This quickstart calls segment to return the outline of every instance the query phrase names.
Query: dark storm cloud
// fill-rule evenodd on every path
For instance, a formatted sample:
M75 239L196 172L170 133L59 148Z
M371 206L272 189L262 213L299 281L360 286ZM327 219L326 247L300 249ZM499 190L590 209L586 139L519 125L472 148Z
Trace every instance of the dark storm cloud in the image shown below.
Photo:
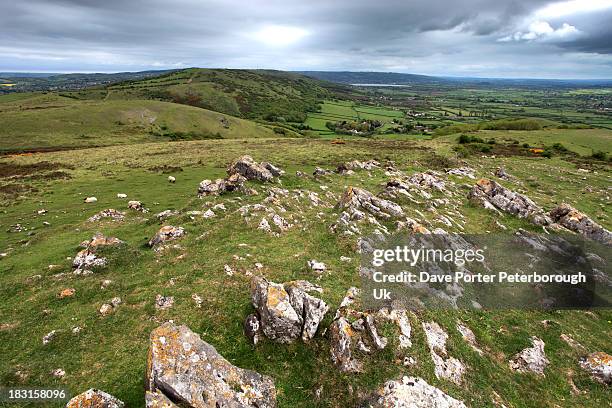
M530 26L537 10L553 2L549 0L492 1L488 0L389 0L374 2L370 0L256 1L188 0L30 0L26 2L2 0L0 17L0 70L79 71L108 71L195 66L260 67L284 69L331 69L378 70L457 75L506 76L577 76L608 76L612 33L605 21L610 11L563 16L546 22L551 28L541 23L535 28ZM542 72L542 66L548 67L549 72ZM571 55L581 53L579 60Z

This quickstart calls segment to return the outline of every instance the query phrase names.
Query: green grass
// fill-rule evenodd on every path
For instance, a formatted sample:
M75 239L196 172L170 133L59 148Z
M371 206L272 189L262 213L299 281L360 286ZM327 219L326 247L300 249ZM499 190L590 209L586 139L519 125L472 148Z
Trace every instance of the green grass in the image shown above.
M62 385L77 393L93 386L108 391L132 406L143 406L143 381L149 332L166 319L190 326L232 363L272 376L279 391L279 407L353 406L384 381L402 375L416 375L472 406L490 406L493 389L512 407L539 407L544 400L548 405L601 407L610 395L605 386L593 382L576 366L579 355L559 339L560 332L569 333L589 349L608 351L612 314L604 309L589 315L579 311L543 312L508 311L456 312L428 312L412 317L414 346L406 352L419 362L411 369L397 363L403 356L390 347L366 360L367 372L359 375L342 375L331 365L328 339L320 336L308 344L279 345L266 341L253 348L242 334L242 319L251 311L246 270L256 272L254 262L263 262L265 277L278 282L294 279L316 280L306 268L306 259L325 261L331 271L317 281L325 290L322 296L332 308L322 326L327 326L347 287L359 284L358 257L350 240L332 234L327 227L338 215L331 207L312 208L289 200L283 203L289 216L302 212L304 230L295 227L276 239L256 229L257 219L247 224L235 210L243 204L261 202L266 196L259 183L249 183L260 191L260 196L240 198L235 195L196 199L197 184L203 179L224 176L226 163L240 154L249 153L257 160L269 160L288 171L282 180L284 188L317 191L324 197L319 182L294 176L296 169L310 173L315 166L331 168L341 161L366 158L391 159L408 174L433 167L432 151L443 152L450 142L440 138L432 140L347 140L345 145L333 145L326 139L259 139L186 141L84 149L76 163L71 151L45 153L0 159L2 165L30 165L43 162L55 163L70 175L69 179L37 179L33 177L0 180L1 185L16 184L37 189L5 200L0 217L0 252L10 252L0 263L0 322L16 325L0 332L4 358L0 359L0 382L7 385L19 384L14 371L28 372L27 385ZM609 172L588 173L586 183L596 188L587 193L573 179L578 174L573 164L557 159L505 157L498 160L469 158L466 164L475 167L480 175L487 175L500 164L525 183L520 188L546 209L561 201L569 202L610 228L609 210L603 205ZM450 333L448 352L468 364L466 386L459 387L435 378L420 322L436 320ZM99 231L128 242L121 250L107 252L111 264L90 276L70 276L70 258L78 251L78 243ZM544 378L512 373L506 360L527 345L531 334L543 337L551 364ZM184 226L188 235L178 243L183 247L159 257L144 245L160 226L153 214L171 207L183 212L165 223ZM368 177L364 171L350 176L330 176L322 182L336 195L348 185L360 185L376 193L388 177L376 170ZM498 231L495 214L464 202L458 209L466 218L466 232ZM456 317L470 324L487 355L480 357L465 344L454 329ZM109 207L128 211L127 219L123 223L104 222L93 224L84 221L98 211ZM226 204L228 210L211 219L192 219L184 212L202 209L206 202ZM151 208L151 214L131 213L115 194L124 193ZM100 305L116 295L124 300L115 313L102 319L96 312ZM157 293L175 297L175 306L167 311L156 311L152 304ZM418 210L435 223L434 215L426 211L427 204L402 203L411 216ZM499 220L512 229L533 227L509 215ZM565 375L573 369L575 384L587 394L572 395ZM41 343L42 335L59 328L58 338L45 347ZM65 287L75 287L76 296L61 300L56 295ZM53 379L48 373L59 366L68 373L63 380ZM190 297L195 292L204 298L203 308L197 309ZM16 222L29 229L19 233L6 232ZM560 324L544 330L540 320L551 319ZM98 203L83 204L84 196L96 195ZM231 277L223 272L225 263L238 271ZM113 284L105 290L99 288L102 279L111 279ZM165 165L175 166L166 174L154 169ZM71 334L72 326L84 327L80 335ZM166 182L168 173L177 177L176 185ZM315 399L315 390L323 386L322 400ZM341 255L354 258L349 264L338 261ZM393 332L387 329L391 344L396 341ZM49 211L44 216L36 213L42 207ZM466 180L449 177L461 185ZM468 190L458 186L460 196ZM336 200L324 198L331 206Z

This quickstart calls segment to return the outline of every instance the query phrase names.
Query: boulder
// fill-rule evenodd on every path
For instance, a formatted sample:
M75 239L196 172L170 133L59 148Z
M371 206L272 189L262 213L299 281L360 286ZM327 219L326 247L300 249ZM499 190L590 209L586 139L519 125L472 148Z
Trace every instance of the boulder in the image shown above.
M103 210L96 214L92 216L87 220L90 222L95 222L99 221L104 218L109 218L113 221L123 221L125 216L125 212L118 211L114 209L105 209L107 210Z
M544 370L549 363L549 361L546 356L544 350L545 343L540 339L535 336L531 337L532 347L527 348L516 354L509 362L511 370L512 369L519 372L532 372L544 376Z
M307 293L313 291L320 291L321 288L306 281L296 281L288 282L283 285L268 281L260 277L254 277L251 282L251 291L252 303L258 315L248 315L245 325L254 328L258 325L265 336L274 341L281 343L290 343L301 337L304 342L313 338L320 323L329 309L324 301ZM253 319L257 317L258 323Z
M162 226L159 230L155 235L148 243L149 247L154 247L167 241L175 240L185 235L185 230L181 227L177 227L169 225L167 226Z
M408 180L409 183L413 184L422 188L429 189L434 189L440 191L445 191L445 182L439 178L438 173L431 171L421 173L417 173L411 176Z
M264 163L260 164L255 162L252 157L245 155L238 158L231 163L227 170L228 175L238 174L249 180L257 180L267 182L272 180L274 176L272 172L263 165L267 164L271 166L269 163ZM280 175L280 170L272 166L277 171Z
M323 176L330 175L334 173L333 171L324 169L319 167L316 167L313 173L313 176Z
M356 211L365 210L376 217L385 219L402 217L404 213L401 206L391 201L380 198L375 196L367 190L355 187L348 187L339 201L336 206L337 209L344 210L350 213Z
M261 162L260 165L267 169L274 177L279 177L284 174L285 174L285 171L274 165L268 162Z
M106 265L107 259L99 256L95 253L99 247L116 246L123 244L124 242L114 237L107 237L97 232L90 240L83 243L85 248L77 253L73 260L73 265L76 274L81 274L93 267L102 267Z
M564 203L556 207L550 212L550 216L553 221L572 231L579 233L590 239L597 241L609 246L612 246L612 233L581 212L569 205Z
M468 197L471 201L490 209L497 209L512 214L516 215L520 218L526 218L536 225L547 225L551 223L551 219L546 215L542 209L526 196L515 192L502 186L493 180L487 179L480 179L469 193Z
M474 173L475 171L474 169L467 167L463 167L459 168L455 168L447 169L445 173L461 177L466 177L470 179L475 179Z
M401 380L391 380L383 384L373 396L361 405L362 408L387 408L391 407L400 408L467 408L463 402L449 396L439 389L429 384L421 378L404 376Z
M370 160L364 161L355 160L343 163L338 166L336 170L337 173L344 174L352 172L352 171L361 169L370 171L375 169L380 168L380 163L375 160Z
M214 347L201 339L199 335L193 332L186 326L179 326L168 322L151 332L145 381L147 408L167 406L172 402L175 406L194 408L219 407L272 408L276 406L276 390L271 378L250 370L242 369L231 364L218 353Z
M198 194L201 198L202 196L219 195L228 192L236 191L244 189L244 183L247 179L239 174L233 174L224 179L216 179L215 181L207 180L203 180L200 184L198 190Z
M603 352L594 352L580 360L580 366L591 374L592 377L597 381L608 385L612 385L612 356Z
M124 408L124 403L106 392L92 388L74 397L67 403L66 408Z

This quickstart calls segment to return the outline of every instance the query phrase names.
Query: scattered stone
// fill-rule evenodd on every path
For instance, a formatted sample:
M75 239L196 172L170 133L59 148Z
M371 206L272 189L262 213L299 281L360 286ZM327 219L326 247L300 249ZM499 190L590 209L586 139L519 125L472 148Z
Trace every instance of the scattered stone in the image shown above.
M168 179L167 179L169 183L174 183L176 182L176 178L173 176L168 176Z
M181 227L177 227L169 225L167 226L163 226L149 242L148 245L151 247L155 247L165 242L175 240L185 235L185 230Z
M128 202L128 209L131 209L140 212L145 213L149 212L149 209L144 207L144 205L139 201L133 200Z
M560 339L567 343L567 344L575 350L579 351L583 351L586 350L584 346L570 336L562 333L560 336Z
M505 171L504 167L502 166L503 167L498 167L494 173L494 175L504 180L511 180L513 177Z
M47 345L48 344L53 340L56 335L57 331L56 330L52 330L52 331L43 336L42 343L43 345Z
M437 378L444 378L458 385L462 384L462 378L466 368L462 362L455 358L447 356L446 343L449 335L435 322L423 322L422 326L425 332L427 341L435 368L434 370Z
M112 280L106 279L101 282L101 289L105 289L112 284Z
M532 372L544 376L544 370L549 363L549 361L546 356L544 350L545 343L540 339L532 335L531 340L533 346L525 349L518 353L509 361L510 367L512 369L519 372Z
M612 356L603 352L594 352L580 360L580 366L591 374L592 378L599 382L609 385L612 385Z
M467 408L463 402L449 396L439 389L430 385L421 378L404 376L401 381L392 380L387 382L365 403L361 405L364 408L388 408L392 407L399 408Z
M590 239L597 241L609 246L612 246L612 233L594 221L583 213L579 211L567 204L561 204L555 208L549 213L553 221L572 231L579 233Z
M430 189L434 189L440 191L445 191L445 182L439 178L439 173L430 170L426 172L422 173L417 173L411 176L408 180L411 184L413 184L422 188Z
M474 174L475 170L471 168L467 167L460 167L462 168L457 168L447 169L445 173L461 177L466 177L470 179L475 179L475 175Z
M165 210L157 214L156 217L159 221L162 221L171 217L179 214L179 212L175 210L173 210L167 209L169 210Z
M159 310L165 310L171 308L174 304L174 297L172 296L163 296L159 294L156 295L155 304L155 308Z
M488 209L498 209L516 215L520 218L526 218L536 225L547 225L551 223L551 219L545 214L543 210L539 207L528 197L510 190L489 179L480 179L472 189L468 196L470 200Z
M67 403L66 408L124 408L124 403L106 392L92 388L83 393L76 396Z
M296 176L299 177L306 177L306 173L303 172L298 170L297 172L296 170Z
M52 370L51 375L57 378L61 378L65 376L65 374L66 374L64 370L60 368L59 368Z
M340 259L341 262L349 262L353 259L352 258L344 256L341 256Z
M124 242L114 237L106 237L98 232L91 240L84 242L85 249L84 249L77 253L73 260L73 266L75 269L74 273L78 275L87 274L91 273L90 268L95 267L104 267L107 263L107 259L103 257L98 257L96 252L99 247L116 246L124 244Z
M483 350L479 347L474 334L472 330L467 326L461 322L457 321L456 327L462 337L479 355L483 355Z
M354 160L349 162L343 163L337 167L336 172L340 174L350 174L355 170L359 170L361 169L370 171L375 169L380 168L380 163L375 160L370 160L362 162L358 160Z
M67 297L73 297L76 291L74 288L64 288L58 295L59 299L63 299Z
M77 326L76 326L71 329L72 333L76 335L77 334L81 332L82 328L83 327Z
M393 202L375 196L367 190L355 187L348 187L347 189L336 206L337 209L345 210L350 214L356 211L364 210L377 217L386 219L403 217L404 213L401 206Z
M274 176L272 172L265 166L266 164L273 167L280 175L280 170L268 163L263 163L259 164L254 161L252 157L245 155L233 161L230 165L227 170L228 175L238 174L247 179L248 180L257 180L267 182L272 180Z
M285 174L285 171L272 164L268 162L264 162L260 163L260 165L267 169L274 177L279 177Z
M246 192L244 185L244 183L247 179L241 175L236 173L224 179L216 179L214 182L207 179L202 181L199 185L198 190L198 194L200 197L204 196L219 195L227 192L240 191Z
M325 176L330 175L334 173L333 171L324 169L319 167L316 167L313 173L314 176Z
M276 404L276 389L271 378L249 370L245 370L232 365L217 352L214 347L204 341L185 326L177 326L169 322L157 328L151 333L145 384L147 408L159 407L172 405L159 405L156 401L171 401L179 406L192 408L217 407L273 408Z
M85 203L93 203L97 202L97 198L95 197L86 197L84 200Z
M118 211L114 209L105 209L107 210L103 210L96 214L92 216L87 220L90 222L95 222L99 221L104 218L109 218L113 221L123 221L125 217L125 213L123 212Z
M310 295L308 292L323 290L321 288L306 281L296 281L288 282L283 285L268 281L264 278L254 277L251 282L251 291L252 303L257 312L263 334L268 338L281 343L291 343L301 336L303 341L307 341L314 337L321 321L328 310L326 303L320 299Z
M105 304L102 304L99 310L99 312L103 317L109 315L114 311L115 307L112 306L114 305L107 303L103 303Z
M201 308L203 303L203 298L197 294L192 294L191 299L196 303L196 307L199 308Z
M313 259L314 260L311 260L307 261L307 266L313 271L317 273L322 273L326 271L326 266L324 263L317 261Z

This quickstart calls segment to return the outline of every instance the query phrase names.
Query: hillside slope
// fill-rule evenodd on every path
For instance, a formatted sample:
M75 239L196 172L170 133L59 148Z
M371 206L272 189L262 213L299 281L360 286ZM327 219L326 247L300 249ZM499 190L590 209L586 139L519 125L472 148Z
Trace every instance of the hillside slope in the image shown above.
M195 107L153 100L80 100L49 94L32 94L28 97L14 98L10 95L0 98L0 123L2 127L0 142L0 151L40 150L136 143L147 141L158 141L184 139L241 138L274 137L275 133L271 129L253 122Z

